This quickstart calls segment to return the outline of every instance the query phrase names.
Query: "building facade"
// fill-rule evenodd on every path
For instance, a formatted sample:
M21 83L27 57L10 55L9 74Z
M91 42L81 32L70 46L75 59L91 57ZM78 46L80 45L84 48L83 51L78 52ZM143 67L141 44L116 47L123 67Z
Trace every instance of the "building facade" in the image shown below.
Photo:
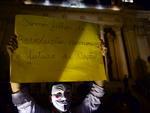
M9 37L15 32L14 25L15 15L20 14L24 14L44 16L49 17L64 18L83 21L86 22L94 23L99 25L99 30L100 36L104 41L107 48L107 54L104 59L106 72L110 80L121 80L127 76L133 79L133 80L140 79L146 74L148 66L147 57L150 56L150 30L149 32L150 26L150 11L135 10L123 9L116 10L112 8L114 7L108 8L104 8L99 9L91 7L81 8L66 7L54 6L47 6L43 5L33 4L28 5L17 2L5 2L0 8L1 15L0 16L0 40L1 50L4 50ZM2 75L2 81L7 78L5 74L9 70L8 67L9 63L7 61L5 66L4 64Z

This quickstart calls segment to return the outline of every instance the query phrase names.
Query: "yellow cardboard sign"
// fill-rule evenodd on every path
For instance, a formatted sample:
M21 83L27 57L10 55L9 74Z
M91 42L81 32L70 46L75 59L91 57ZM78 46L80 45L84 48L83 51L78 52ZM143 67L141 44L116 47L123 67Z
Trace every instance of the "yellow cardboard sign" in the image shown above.
M23 83L28 82L39 82L62 81L84 81L101 80L105 80L106 78L102 56L98 47L99 43L98 30L97 25L89 23L78 21L63 19L44 17L40 16L22 15L17 15L15 21L15 31L18 37L18 43L19 47L13 55L11 63L11 81Z

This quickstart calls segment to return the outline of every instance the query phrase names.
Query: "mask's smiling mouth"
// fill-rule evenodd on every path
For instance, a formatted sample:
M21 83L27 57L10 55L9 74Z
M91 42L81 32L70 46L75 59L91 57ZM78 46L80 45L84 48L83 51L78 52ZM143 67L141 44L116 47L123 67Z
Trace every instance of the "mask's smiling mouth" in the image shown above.
M57 102L61 104L68 105L68 102L64 100L57 100Z

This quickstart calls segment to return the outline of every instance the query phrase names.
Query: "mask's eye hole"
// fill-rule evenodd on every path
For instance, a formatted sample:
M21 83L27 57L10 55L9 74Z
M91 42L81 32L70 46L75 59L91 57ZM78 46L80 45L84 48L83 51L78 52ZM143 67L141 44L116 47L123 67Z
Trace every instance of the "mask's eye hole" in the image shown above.
M62 93L58 92L60 93L55 94L55 96L56 98L60 98L62 95Z

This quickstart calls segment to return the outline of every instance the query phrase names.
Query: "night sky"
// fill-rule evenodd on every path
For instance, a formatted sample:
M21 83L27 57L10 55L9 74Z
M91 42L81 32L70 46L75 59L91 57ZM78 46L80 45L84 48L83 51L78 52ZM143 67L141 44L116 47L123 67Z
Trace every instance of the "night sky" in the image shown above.
M150 10L150 0L134 0L136 4L142 8L143 9Z

